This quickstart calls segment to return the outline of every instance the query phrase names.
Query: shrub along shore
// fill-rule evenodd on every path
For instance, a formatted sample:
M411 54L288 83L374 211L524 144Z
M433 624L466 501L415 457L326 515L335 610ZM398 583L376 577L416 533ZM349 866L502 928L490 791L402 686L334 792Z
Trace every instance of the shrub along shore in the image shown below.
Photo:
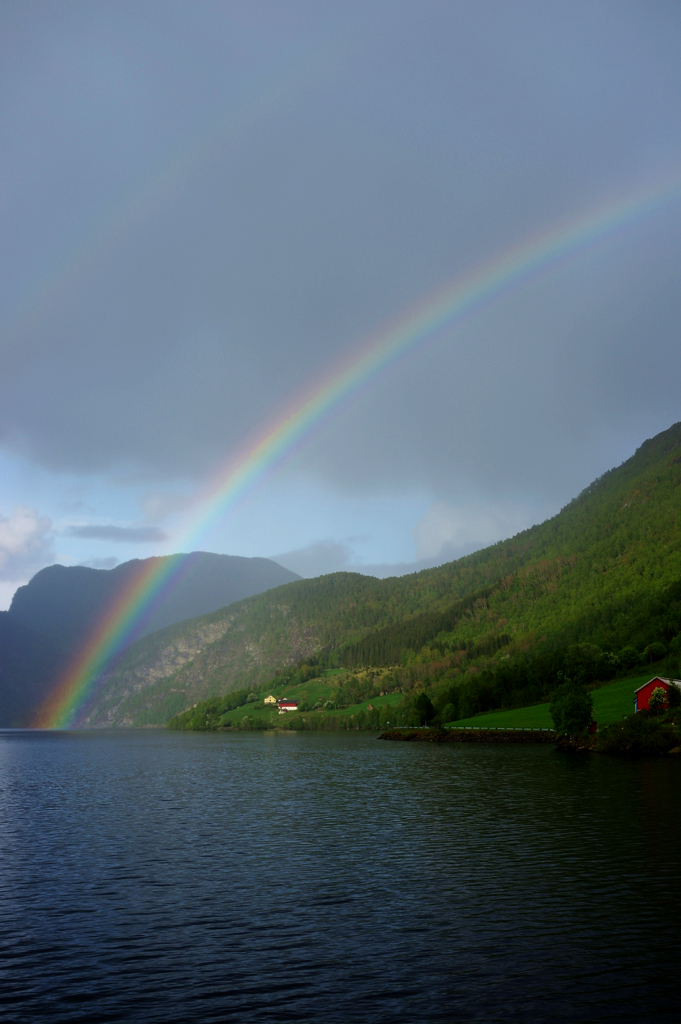
M646 710L620 721L613 723L597 733L571 736L544 729L482 728L449 728L387 731L378 736L381 740L416 742L432 742L555 744L558 749L568 752L582 751L629 755L650 755L681 754L681 713L677 711L659 716L650 715Z

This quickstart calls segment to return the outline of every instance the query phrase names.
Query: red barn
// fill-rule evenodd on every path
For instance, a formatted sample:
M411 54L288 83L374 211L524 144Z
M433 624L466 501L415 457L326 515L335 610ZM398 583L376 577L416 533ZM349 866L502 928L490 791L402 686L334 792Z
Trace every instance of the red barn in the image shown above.
M667 692L672 685L681 688L681 680L667 678L656 676L635 691L634 698L634 711L637 712L649 708L649 703L650 697L654 689L658 688L662 688Z

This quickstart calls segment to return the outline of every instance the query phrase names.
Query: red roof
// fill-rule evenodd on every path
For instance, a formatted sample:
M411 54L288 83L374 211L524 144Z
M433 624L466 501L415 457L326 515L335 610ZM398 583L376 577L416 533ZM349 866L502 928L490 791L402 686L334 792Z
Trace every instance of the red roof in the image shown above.
M285 700L278 701L278 706L291 706L298 707L298 701Z

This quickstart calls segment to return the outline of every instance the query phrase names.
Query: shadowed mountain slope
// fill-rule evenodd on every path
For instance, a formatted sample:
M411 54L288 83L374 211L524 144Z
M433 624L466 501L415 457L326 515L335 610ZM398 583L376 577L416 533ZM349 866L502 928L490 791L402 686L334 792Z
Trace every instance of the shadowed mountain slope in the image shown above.
M114 672L105 677L81 720L84 725L157 724L196 701L240 687L259 687L277 670L317 655L335 665L392 665L427 645L493 661L541 643L589 642L622 647L634 633L647 641L651 611L658 628L675 635L681 624L664 623L668 589L681 579L681 423L643 444L632 458L599 478L553 518L514 537L442 567L399 578L382 580L345 573L296 582L144 638L130 648Z
M0 727L4 728L25 725L27 709L37 707L44 698L46 685L54 677L55 669L64 662L67 652L65 647L56 638L46 637L16 621L6 612L0 612Z

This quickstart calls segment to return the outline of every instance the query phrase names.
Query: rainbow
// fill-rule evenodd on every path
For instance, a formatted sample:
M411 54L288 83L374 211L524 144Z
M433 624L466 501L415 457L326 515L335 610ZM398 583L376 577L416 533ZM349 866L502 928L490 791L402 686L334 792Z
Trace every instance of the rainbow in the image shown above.
M198 510L176 541L178 547L194 548L201 537L264 478L289 458L324 420L383 372L444 326L453 324L498 300L511 289L522 285L566 259L575 256L680 196L681 180L677 175L673 180L630 194L570 223L563 222L508 249L472 271L432 293L352 348L345 359L316 381L255 438L216 472L212 483L195 504ZM179 555L147 561L139 574L110 607L60 681L34 722L37 728L65 728L72 726L100 676L111 666L117 654L134 639L158 601L180 577L191 556Z

